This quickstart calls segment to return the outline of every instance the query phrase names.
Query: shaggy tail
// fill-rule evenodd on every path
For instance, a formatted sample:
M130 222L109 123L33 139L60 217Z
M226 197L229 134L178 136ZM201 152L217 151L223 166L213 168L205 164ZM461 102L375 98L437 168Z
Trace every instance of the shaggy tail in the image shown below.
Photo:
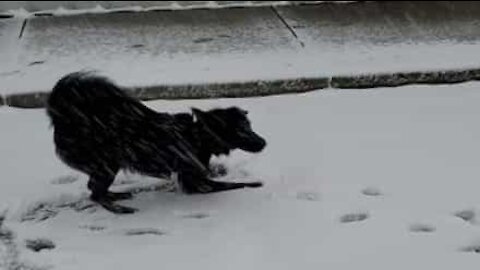
M46 112L50 119L53 126L57 124L72 122L76 119L83 117L81 112L88 112L90 107L98 100L116 98L130 98L127 94L112 82L106 78L97 75L93 72L74 72L62 77L55 85L47 100L46 107Z

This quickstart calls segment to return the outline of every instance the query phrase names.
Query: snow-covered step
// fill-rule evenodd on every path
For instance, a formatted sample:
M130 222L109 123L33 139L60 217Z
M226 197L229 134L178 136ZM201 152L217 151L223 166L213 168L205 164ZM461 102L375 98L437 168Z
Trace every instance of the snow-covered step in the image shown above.
M123 86L151 92L140 95L152 97L154 91L196 91L214 86L221 92L258 85L271 90L279 85L288 85L287 92L306 91L304 78L326 82L323 87L338 86L339 80L365 74L387 74L387 82L378 85L400 85L427 77L444 79L443 75L433 74L426 76L421 72L454 70L473 75L460 81L477 79L477 69L480 63L480 4L473 2L434 2L430 3L394 2L356 2L343 5L327 3L317 5L205 10L167 11L128 13L92 14L28 18L23 28L23 21L16 19L1 19L2 24L13 24L9 29L15 30L6 53L12 60L1 66L0 81L0 94L47 93L59 78L69 72L85 69L97 70ZM369 76L361 78L360 88L371 86ZM0 43L4 45L6 38L2 34ZM197 96L181 92L178 96Z
M0 1L0 14L7 14L28 16L33 15L43 15L47 14L62 15L88 13L101 13L121 11L168 10L201 9L229 8L234 7L282 6L287 5L312 4L329 1ZM336 1L339 2L354 2L352 1Z

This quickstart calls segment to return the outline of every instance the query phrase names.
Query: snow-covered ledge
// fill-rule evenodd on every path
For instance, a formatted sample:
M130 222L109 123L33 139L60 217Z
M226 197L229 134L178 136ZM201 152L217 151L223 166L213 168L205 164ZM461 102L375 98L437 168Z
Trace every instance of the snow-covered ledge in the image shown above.
M301 4L310 4L318 2L326 2L324 1L0 1L0 13L9 13L18 14L20 10L24 13L45 12L59 13L80 12L104 11L117 10L129 10L136 11L156 9L165 10L169 10L203 8L217 8L232 7L267 6Z

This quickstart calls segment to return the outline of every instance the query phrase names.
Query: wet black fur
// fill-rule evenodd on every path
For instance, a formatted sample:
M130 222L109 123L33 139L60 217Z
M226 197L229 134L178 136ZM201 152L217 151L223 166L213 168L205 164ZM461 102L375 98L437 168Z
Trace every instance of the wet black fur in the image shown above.
M267 143L251 129L246 111L236 107L206 111L192 109L192 113L169 114L157 112L147 107L105 78L89 73L71 73L60 79L53 89L47 101L47 112L54 129L54 141L57 154L62 161L74 169L84 172L90 176L88 186L91 191L91 198L109 210L118 213L132 213L134 209L114 204L114 200L131 198L127 193L113 193L108 190L119 170L125 169L155 177L161 177L174 172L178 172L178 180L185 191L189 193L204 193L248 187L259 187L262 183L230 183L214 181L209 178L209 162L213 155L228 154L232 150L239 148L251 152L260 152Z

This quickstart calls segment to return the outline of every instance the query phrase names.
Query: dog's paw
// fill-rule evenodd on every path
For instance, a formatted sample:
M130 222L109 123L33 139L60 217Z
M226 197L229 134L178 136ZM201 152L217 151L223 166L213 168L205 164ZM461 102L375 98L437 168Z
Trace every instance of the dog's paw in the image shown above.
M228 173L227 167L225 165L218 163L213 163L211 164L210 165L210 177L214 178L226 176Z

